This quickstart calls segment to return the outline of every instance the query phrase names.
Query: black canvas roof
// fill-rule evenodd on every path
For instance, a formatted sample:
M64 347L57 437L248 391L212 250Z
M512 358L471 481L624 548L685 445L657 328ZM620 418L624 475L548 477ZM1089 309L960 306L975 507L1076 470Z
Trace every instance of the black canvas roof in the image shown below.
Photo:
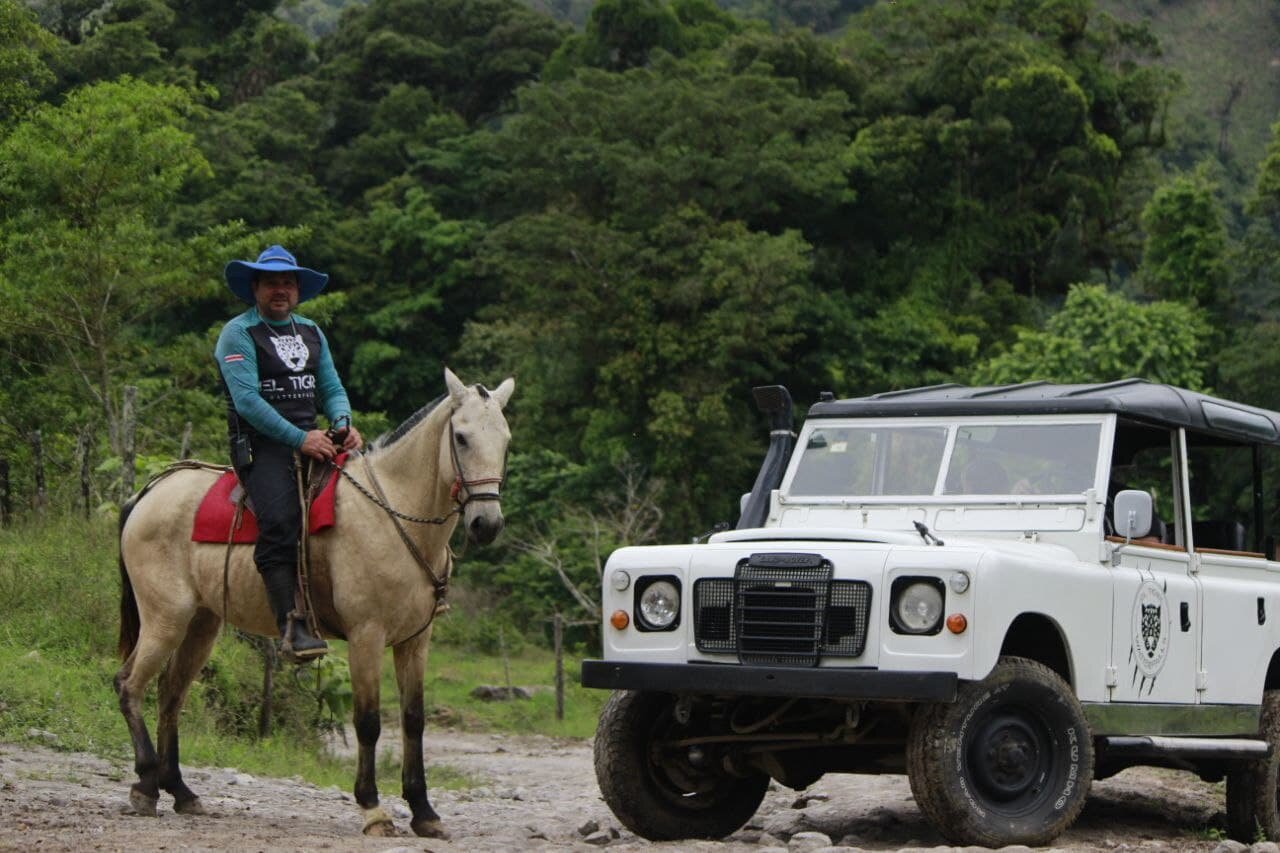
M1060 385L1043 382L1030 382L1017 385L975 387L947 384L883 393L861 398L822 401L809 408L809 418L1112 413L1163 426L1180 427L1238 441L1280 446L1280 414L1266 410L1143 379L1129 379L1103 384Z

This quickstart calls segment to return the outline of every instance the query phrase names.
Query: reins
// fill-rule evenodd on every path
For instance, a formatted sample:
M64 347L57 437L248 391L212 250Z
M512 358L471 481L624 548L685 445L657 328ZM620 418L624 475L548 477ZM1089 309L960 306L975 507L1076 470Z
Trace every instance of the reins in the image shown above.
M338 470L357 490L387 514L400 538L415 561L428 577L433 587L435 604L423 626L401 642L415 638L429 627L437 614L449 606L445 602L454 554L446 541L445 548L445 567L443 575L438 575L430 563L408 534L401 521L423 524L442 525L454 516L462 513L471 501L499 501L501 496L499 491L472 492L472 487L498 483L500 488L506 477L506 462L501 477L465 479L458 454L455 430L451 419L449 425L450 450L455 472L455 478L450 489L450 496L455 504L454 508L442 516L431 517L413 516L399 511L391 506L371 465L367 454L361 454L366 475L376 495L354 478L345 466ZM466 493L459 499L461 492Z

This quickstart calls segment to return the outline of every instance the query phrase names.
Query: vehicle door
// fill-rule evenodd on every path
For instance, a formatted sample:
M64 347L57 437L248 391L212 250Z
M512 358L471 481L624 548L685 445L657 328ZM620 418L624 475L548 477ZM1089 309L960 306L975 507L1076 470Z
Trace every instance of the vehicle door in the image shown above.
M1260 448L1207 435L1188 434L1188 465L1192 521L1193 568L1200 583L1202 619L1198 620L1200 659L1197 676L1202 703L1255 705L1260 701L1264 679L1275 640L1280 598L1273 592L1280 587L1280 566L1266 558L1265 547Z
M1115 492L1125 489L1141 489L1153 495L1154 515L1152 535L1126 543L1109 528L1107 539L1119 546L1112 556L1111 663L1106 676L1112 702L1187 703L1196 702L1199 606L1198 584L1191 571L1192 556L1188 548L1184 432L1119 421L1116 428L1107 504L1107 521L1110 525Z

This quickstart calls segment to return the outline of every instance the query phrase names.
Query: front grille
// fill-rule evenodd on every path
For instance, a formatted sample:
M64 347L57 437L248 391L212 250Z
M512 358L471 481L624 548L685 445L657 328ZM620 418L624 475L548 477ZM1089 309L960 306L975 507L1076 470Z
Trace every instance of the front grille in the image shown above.
M738 563L734 578L703 578L694 583L695 646L704 653L737 654L742 663L813 666L824 656L857 657L864 652L871 597L870 585L863 581L832 580L833 564L816 554L756 554Z

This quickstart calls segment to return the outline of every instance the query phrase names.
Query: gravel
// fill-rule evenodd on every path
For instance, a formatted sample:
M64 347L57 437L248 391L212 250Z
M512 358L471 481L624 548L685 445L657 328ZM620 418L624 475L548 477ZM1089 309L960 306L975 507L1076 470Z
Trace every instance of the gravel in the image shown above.
M449 840L419 839L409 833L406 804L392 791L383 791L383 806L395 819L401 838L366 838L360 834L362 820L349 792L293 780L255 777L234 768L184 768L184 775L211 814L197 817L174 815L170 798L162 794L158 819L128 814L128 787L133 778L130 762L50 749L42 736L24 744L0 743L0 850L143 850L241 850L480 851L645 848L657 851L872 850L954 850L924 820L911 797L905 776L827 775L801 794L774 785L749 825L725 841L652 844L623 829L599 797L588 742L539 737L431 731L426 746L429 787L433 767L447 766L479 781L476 787L455 791L432 790L431 799L451 836ZM1140 768L1097 783L1081 818L1052 850L1176 851L1245 850L1222 842L1223 788L1176 771ZM385 725L380 746L397 750L399 734ZM1276 850L1274 845L1253 845L1254 853Z

